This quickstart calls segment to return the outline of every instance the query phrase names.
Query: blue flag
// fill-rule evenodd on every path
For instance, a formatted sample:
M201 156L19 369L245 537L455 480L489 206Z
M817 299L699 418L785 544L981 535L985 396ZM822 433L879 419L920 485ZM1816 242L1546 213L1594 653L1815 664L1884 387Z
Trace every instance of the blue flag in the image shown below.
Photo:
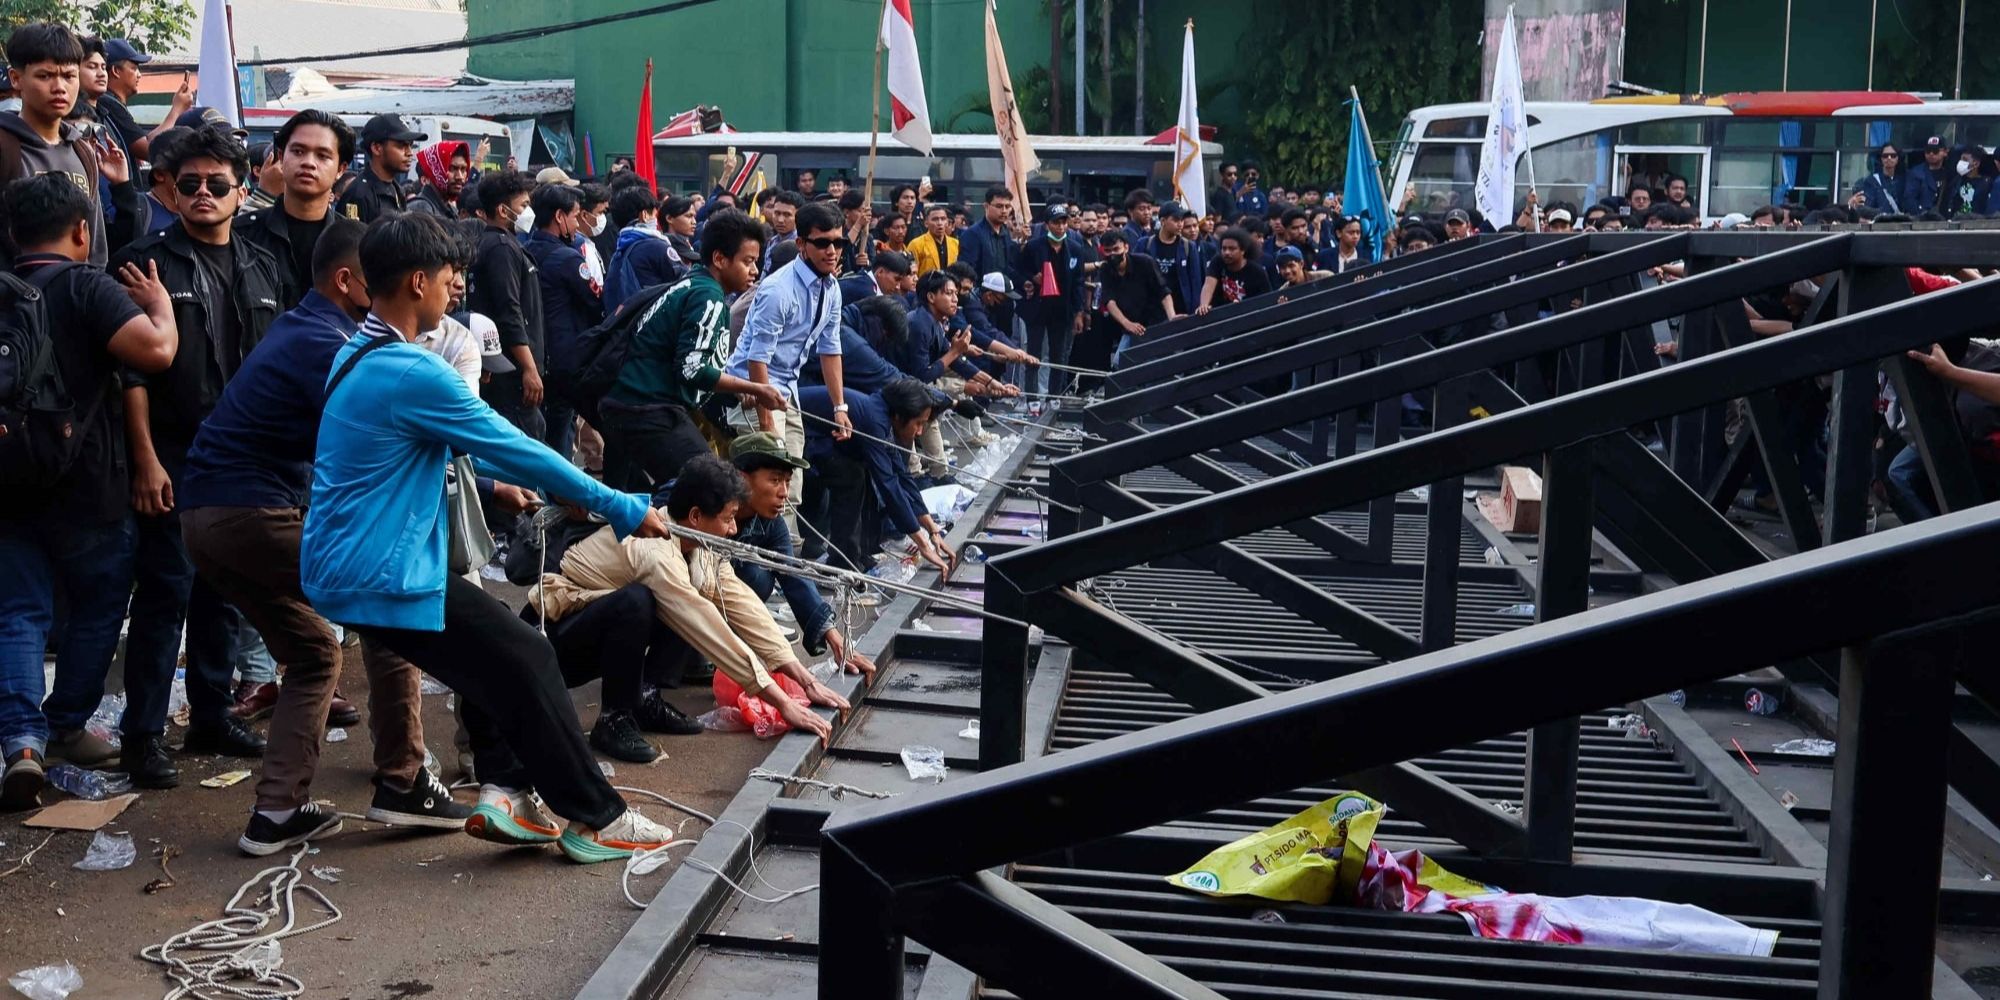
M1346 214L1361 219L1364 245L1369 248L1371 260L1382 260L1386 234L1393 223L1381 180L1379 164L1373 150L1364 113L1357 96L1347 102L1352 108L1347 163L1343 192L1343 209Z

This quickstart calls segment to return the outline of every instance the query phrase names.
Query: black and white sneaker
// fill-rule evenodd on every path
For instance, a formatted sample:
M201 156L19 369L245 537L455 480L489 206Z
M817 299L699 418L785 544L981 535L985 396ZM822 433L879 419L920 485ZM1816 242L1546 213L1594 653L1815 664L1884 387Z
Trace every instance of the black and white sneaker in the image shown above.
M460 830L473 812L473 808L455 801L446 786L427 769L420 769L412 789L402 793L378 783L371 805L365 814L367 820L397 827Z
M247 854L262 857L299 845L314 838L339 832L343 822L337 814L326 812L317 802L308 802L296 810L292 817L280 824L254 811L245 832L239 839L239 848Z

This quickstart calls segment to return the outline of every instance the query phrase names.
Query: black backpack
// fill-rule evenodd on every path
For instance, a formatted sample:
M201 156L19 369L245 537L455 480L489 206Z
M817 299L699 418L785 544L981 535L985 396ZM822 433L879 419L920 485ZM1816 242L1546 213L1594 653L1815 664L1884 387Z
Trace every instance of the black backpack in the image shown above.
M573 367L549 373L551 388L572 404L580 415L594 427L602 427L597 406L615 384L629 356L631 341L641 322L654 304L675 285L663 283L642 290L601 323L578 336Z
M41 268L34 283L7 272L0 272L0 486L11 489L45 489L56 484L74 463L82 445L83 429L62 376L51 336L41 285L68 266L57 264Z

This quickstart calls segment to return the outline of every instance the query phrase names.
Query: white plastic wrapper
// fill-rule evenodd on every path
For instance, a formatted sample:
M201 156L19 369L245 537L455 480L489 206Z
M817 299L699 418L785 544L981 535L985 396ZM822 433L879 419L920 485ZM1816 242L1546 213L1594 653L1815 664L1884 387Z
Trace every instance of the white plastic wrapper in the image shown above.
M136 848L130 833L112 833L99 829L94 835L84 858L73 865L74 869L89 871L106 871L123 869L132 865L136 859Z
M707 730L721 732L741 732L748 731L752 728L743 718L740 710L733 705L719 707L697 717L697 721Z
M900 756L912 781L927 781L933 783L940 783L944 781L948 772L942 751L934 747L919 745L911 745L902 748Z
M70 963L66 961L58 965L48 965L23 970L9 977L8 983L16 991L29 1000L63 1000L84 986L80 972Z

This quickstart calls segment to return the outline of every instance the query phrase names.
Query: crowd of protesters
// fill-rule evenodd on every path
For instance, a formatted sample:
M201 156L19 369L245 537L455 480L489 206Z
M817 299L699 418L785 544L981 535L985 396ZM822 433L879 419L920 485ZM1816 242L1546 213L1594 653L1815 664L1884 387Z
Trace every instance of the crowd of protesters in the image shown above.
M1048 196L1034 221L1005 186L955 204L925 184L895 186L881 204L845 176L799 171L783 189L663 192L622 162L602 179L488 167L484 150L424 135L393 114L354 129L336 114L302 109L262 144L182 89L161 127L141 128L126 109L147 56L132 44L35 22L14 30L4 52L19 111L0 111L0 444L0 572L0 745L7 759L0 807L36 806L53 763L126 772L138 788L175 787L185 754L263 759L240 849L267 856L339 828L340 816L311 795L324 730L363 718L338 684L346 646L361 647L375 784L367 818L390 825L461 830L499 844L556 844L577 862L607 861L670 842L673 832L625 805L592 756L650 763L660 752L648 736L701 733L660 691L723 676L797 728L827 738L831 725L810 706L848 707L803 661L830 653L854 673L874 673L815 586L719 556L686 530L862 571L890 550L944 569L955 556L923 490L955 482L952 452L994 441L986 418L1076 397L1147 335L1229 304L1358 271L1373 263L1363 223L1317 185L1265 189L1256 165L1223 164L1203 216L1141 188L1114 205ZM1905 174L1888 148L1849 208L1771 207L1723 225L1777 226L1984 209L1990 162L1938 180L1941 158ZM1525 204L1518 226L1554 230L1696 226L1683 181L1589 206ZM476 804L456 801L428 761L419 707L426 673L457 692L461 771L479 785ZM1385 253L1408 255L1476 232L1473 218L1407 213L1386 232ZM2000 398L1986 367L1961 351L1920 360L1971 398ZM1745 302L1757 334L1789 331L1803 294ZM113 733L91 725L122 638L125 702ZM603 709L586 733L566 689L601 680ZM496 566L529 593L518 614L481 585ZM1907 487L1912 518L1926 501L1907 461L1884 474ZM180 747L168 744L170 710L184 690L187 716ZM1810 399L1798 403L1801 462L1814 441Z

